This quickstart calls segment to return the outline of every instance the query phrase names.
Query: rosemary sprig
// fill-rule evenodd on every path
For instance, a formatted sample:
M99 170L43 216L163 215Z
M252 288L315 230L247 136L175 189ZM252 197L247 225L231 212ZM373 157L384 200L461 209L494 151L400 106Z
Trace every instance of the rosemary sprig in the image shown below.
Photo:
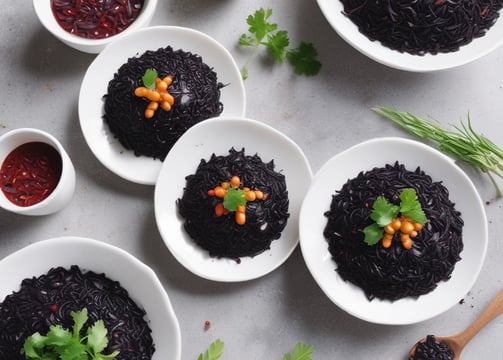
M476 133L471 124L470 116L468 115L466 124L461 121L461 126L452 126L456 131L452 131L442 128L438 122L432 119L422 119L411 113L399 111L395 109L384 107L378 107L371 109L378 114L392 121L408 132L422 139L429 139L437 143L440 151L453 156L467 163L473 167L487 174L496 190L497 197L502 197L502 193L498 185L491 174L493 174L503 179L503 150L483 135Z

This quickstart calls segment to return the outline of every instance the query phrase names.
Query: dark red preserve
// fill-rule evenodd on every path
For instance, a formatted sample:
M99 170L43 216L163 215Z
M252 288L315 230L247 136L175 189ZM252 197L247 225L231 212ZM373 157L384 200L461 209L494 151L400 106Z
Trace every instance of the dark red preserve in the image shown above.
M49 196L53 192L57 185L61 176L62 168L62 160L58 151L48 144L40 142L28 142L16 148L7 155L0 168L0 186L3 193L10 201L16 205L25 207L33 205L40 202Z
M59 25L65 30L70 33L84 38L95 39L99 39L106 38L119 33L123 31L133 23L139 15L143 7L144 0L51 0L51 7L54 15Z

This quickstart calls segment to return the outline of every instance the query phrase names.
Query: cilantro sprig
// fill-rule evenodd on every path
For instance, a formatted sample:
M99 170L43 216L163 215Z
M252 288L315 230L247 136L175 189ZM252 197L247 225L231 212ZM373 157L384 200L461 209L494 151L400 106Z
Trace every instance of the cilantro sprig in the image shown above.
M283 360L312 360L312 355L314 351L314 347L310 345L298 342L295 346L291 354L284 354ZM199 354L198 360L216 360L220 358L223 354L223 350L224 344L219 338L209 345L208 349L203 353Z
M142 81L144 86L148 89L155 89L156 81L158 75L157 70L149 68L151 69L147 69L142 77Z
M108 346L107 330L104 324L103 320L98 320L86 330L86 336L81 337L81 332L85 324L88 320L88 313L85 307L81 311L71 312L74 324L71 330L65 329L60 325L51 325L47 335L41 335L38 331L26 339L22 350L27 360L112 360L120 353L117 350L112 353L107 355L101 352Z
M392 222L400 214L408 218L412 221L422 225L426 223L427 219L418 198L415 190L411 188L403 189L399 195L400 201L400 205L395 205L391 203L383 196L378 196L372 206L372 211L369 217L375 222L363 229L364 235L365 235L364 240L368 245L376 245L383 237L384 231L384 227Z
M296 74L302 75L313 76L319 72L321 65L317 58L317 51L312 43L301 42L297 48L289 48L290 42L287 30L278 30L278 24L268 21L272 14L272 9L268 8L267 9L259 8L253 15L249 15L246 21L249 26L247 34L242 34L239 39L239 45L254 48L247 61L241 70L242 79L247 79L249 70L249 65L257 54L260 47L264 46L272 57L280 63L287 59L294 68Z

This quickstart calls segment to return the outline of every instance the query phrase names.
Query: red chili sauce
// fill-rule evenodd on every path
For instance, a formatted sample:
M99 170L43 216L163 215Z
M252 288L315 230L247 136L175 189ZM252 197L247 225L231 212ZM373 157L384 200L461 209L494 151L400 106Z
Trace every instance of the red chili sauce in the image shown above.
M95 39L99 39L106 38L124 31L139 15L143 7L144 0L51 0L51 7L54 15L59 25L65 30L70 33L84 38Z
M56 187L61 176L62 168L62 160L60 154L51 145L40 142L30 142L22 145L16 148L7 155L0 168L0 187L5 196L15 205L24 207L33 205L40 202L49 196Z

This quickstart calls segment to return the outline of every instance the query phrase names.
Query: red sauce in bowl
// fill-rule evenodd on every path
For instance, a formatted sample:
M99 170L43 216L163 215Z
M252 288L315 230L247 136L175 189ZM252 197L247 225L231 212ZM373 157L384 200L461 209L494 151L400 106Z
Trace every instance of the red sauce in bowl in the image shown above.
M54 15L59 25L65 30L70 33L84 38L95 39L100 39L109 37L124 31L139 15L143 7L144 0L51 0L51 7Z
M0 187L7 199L16 205L24 207L30 206L40 202L46 198L53 192L57 185L61 176L62 168L62 160L58 151L48 144L40 142L30 142L22 145L16 148L7 155L0 168Z

